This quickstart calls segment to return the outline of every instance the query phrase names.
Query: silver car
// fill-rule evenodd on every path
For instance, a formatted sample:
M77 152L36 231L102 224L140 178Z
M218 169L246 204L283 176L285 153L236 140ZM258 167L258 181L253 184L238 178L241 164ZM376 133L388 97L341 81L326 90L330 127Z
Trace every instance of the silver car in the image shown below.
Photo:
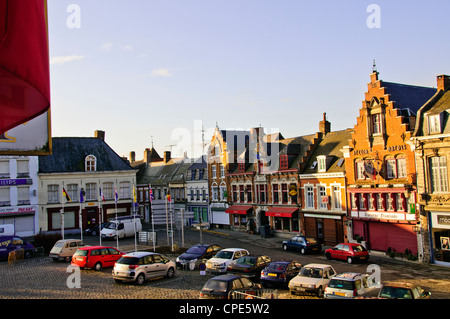
M175 270L176 266L175 262L170 260L166 257L158 253L146 252L132 252L134 253L125 254L115 263L112 274L113 278L117 282L134 282L139 285L142 285L148 279L160 277L167 277L172 278L175 274Z

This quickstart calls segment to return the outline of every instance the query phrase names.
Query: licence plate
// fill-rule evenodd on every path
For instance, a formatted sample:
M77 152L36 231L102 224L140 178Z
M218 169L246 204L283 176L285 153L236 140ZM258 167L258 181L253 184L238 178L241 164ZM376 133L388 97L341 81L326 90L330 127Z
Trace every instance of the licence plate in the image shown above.
M275 277L277 277L277 274L275 273L268 273L268 276Z
M361 256L360 259L366 259L366 256Z
M345 293L339 292L334 292L335 295L341 296L345 296Z

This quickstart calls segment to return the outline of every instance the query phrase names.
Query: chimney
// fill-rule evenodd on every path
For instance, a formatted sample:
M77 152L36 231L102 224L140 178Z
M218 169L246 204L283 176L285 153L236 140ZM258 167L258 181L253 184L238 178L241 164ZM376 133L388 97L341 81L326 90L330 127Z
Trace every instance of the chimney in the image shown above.
M96 130L94 133L94 137L96 138L103 139L101 140L105 141L105 132L100 130Z
M168 163L170 161L171 157L171 152L169 151L165 151L164 154L164 163Z
M449 89L450 89L450 76L448 75L438 75L437 78L437 89L438 91L441 90L445 91Z
M323 121L320 121L319 124L319 130L324 136L331 131L331 124L330 122L326 120L326 113L323 113Z
M147 147L144 151L144 157L143 161L146 163L149 163L151 160L151 150L148 148Z
M131 151L129 157L130 157L130 161L132 164L135 160L135 152L133 151Z

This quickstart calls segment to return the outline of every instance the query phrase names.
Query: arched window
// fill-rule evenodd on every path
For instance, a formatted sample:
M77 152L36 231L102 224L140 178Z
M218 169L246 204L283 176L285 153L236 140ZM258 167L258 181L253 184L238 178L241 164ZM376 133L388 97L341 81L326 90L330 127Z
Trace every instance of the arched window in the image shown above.
M85 159L85 171L96 171L96 157L93 155L87 155Z

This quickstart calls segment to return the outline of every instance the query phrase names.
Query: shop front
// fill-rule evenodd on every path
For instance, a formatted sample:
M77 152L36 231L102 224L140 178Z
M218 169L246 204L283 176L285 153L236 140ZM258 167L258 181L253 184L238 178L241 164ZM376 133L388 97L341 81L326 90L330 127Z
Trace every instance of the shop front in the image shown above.
M298 208L296 207L271 207L265 212L265 216L269 217L271 226L272 224L272 229L277 232L297 232L298 234L300 228Z
M247 228L247 224L251 218L254 218L253 213L253 208L252 206L244 205L233 205L225 210L226 213L231 215L230 216L231 222L231 226L235 228L240 228L245 229Z
M432 260L433 263L448 266L450 266L450 212L438 212L430 211L430 219L431 221L430 226L431 234L430 238L431 242L430 245Z
M323 245L329 246L333 246L339 243L344 242L343 215L337 214L329 214L309 213L305 212L303 215L304 221L304 230L306 236L311 236L315 238Z

